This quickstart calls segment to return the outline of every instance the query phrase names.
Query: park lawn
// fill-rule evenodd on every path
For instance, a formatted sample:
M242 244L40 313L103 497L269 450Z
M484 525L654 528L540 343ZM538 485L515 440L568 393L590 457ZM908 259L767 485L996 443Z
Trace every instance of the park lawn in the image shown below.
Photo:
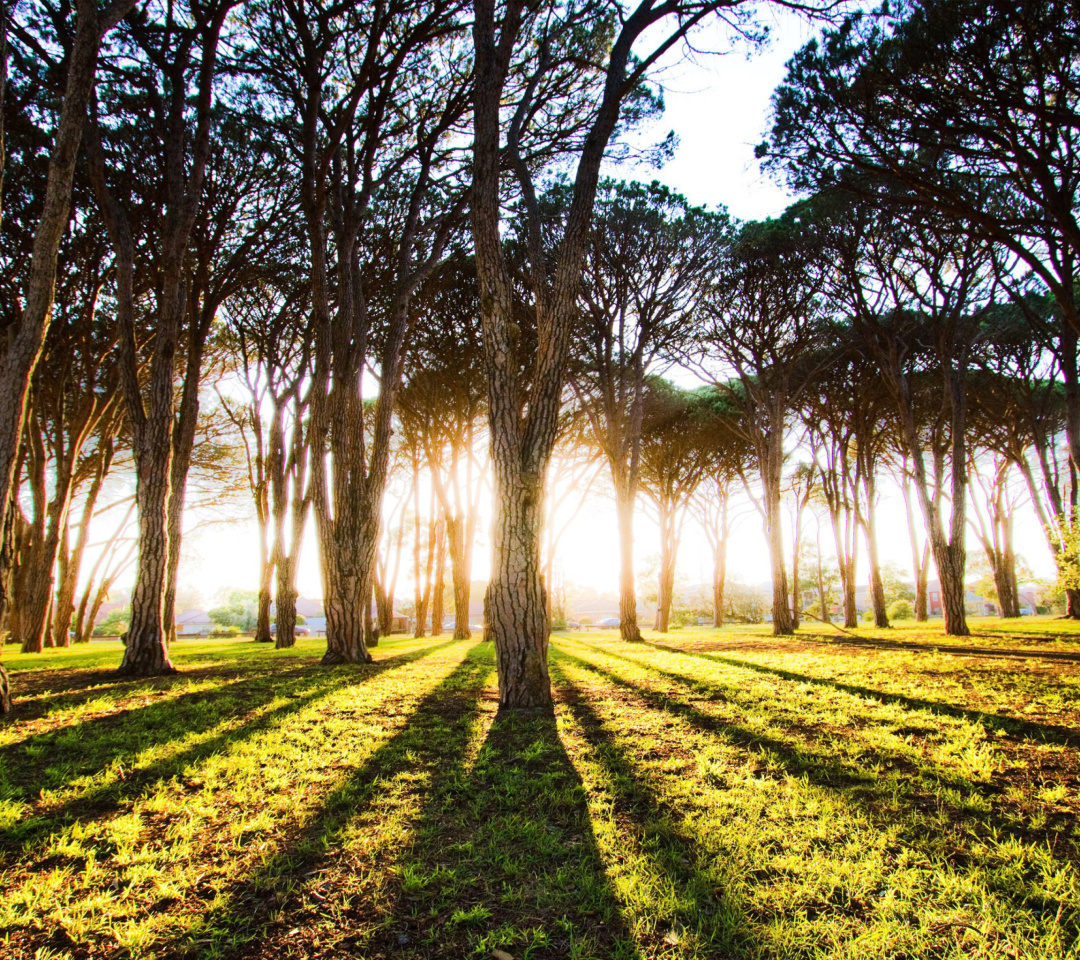
M778 641L757 628L686 629L625 645L612 634L557 634L550 661L557 716L498 718L492 645L441 639L383 641L372 665L327 669L318 665L324 643L309 639L282 653L241 641L175 644L179 676L143 682L110 679L121 652L113 645L4 657L13 674L18 713L0 726L0 957L16 960L97 957L478 957L685 958L1080 957L1080 638L1067 623L1025 620L1009 629L980 620L965 643L945 640L932 625L844 635L820 625Z

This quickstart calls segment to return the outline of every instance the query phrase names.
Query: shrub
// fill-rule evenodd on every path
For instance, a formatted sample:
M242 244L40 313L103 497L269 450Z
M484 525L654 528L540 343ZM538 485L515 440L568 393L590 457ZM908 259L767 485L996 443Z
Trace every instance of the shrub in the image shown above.
M210 631L209 636L213 638L223 638L234 637L240 635L241 631L239 627L234 625L220 626Z
M127 630L131 614L130 607L125 607L121 609L114 610L96 624L91 634L96 637L123 635Z
M914 610L912 605L908 599L896 599L887 609L887 614L890 620L907 620L914 619Z

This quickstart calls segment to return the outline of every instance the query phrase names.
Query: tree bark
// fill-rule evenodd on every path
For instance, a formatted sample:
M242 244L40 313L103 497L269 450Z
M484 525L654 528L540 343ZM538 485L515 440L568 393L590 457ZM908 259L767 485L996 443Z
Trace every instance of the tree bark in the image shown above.
M637 618L637 605L633 555L634 536L633 531L633 521L635 505L635 499L631 483L618 476L613 476L615 482L620 558L620 638L627 642L639 642L643 640Z
M96 0L78 0L76 7L76 31L68 64L64 95L48 169L42 215L35 232L24 307L19 323L0 364L0 522L8 516L7 505L13 496L20 441L26 417L30 380L39 360L52 315L59 244L68 224L73 178L88 105L93 87L98 53L102 37L131 9L135 0L115 0L99 18ZM7 598L0 593L0 616ZM0 570L0 583L6 571Z
M444 517L438 523L436 533L436 552L435 571L432 583L431 618L431 637L442 636L445 604L445 582L447 559L447 549L446 522Z
M494 461L496 495L493 528L493 569L485 600L487 630L496 645L500 711L511 709L553 711L547 662L549 628L545 592L541 577L540 538L543 509L543 473L525 475L512 460L496 447Z
M869 566L869 585L875 624L876 628L886 628L890 626L886 608L886 604L876 533L876 511L873 501L874 495L873 486L868 483L866 508L863 520L863 529L867 545Z

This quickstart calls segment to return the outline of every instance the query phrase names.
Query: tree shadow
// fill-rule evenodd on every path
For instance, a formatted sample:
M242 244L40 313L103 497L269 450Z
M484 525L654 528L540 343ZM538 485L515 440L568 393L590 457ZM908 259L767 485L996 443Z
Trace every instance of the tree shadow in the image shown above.
M1067 727L1036 722L952 705L938 701L885 692L881 690L763 665L739 658L698 651L687 650L653 641L644 641L649 646L667 652L714 662L798 683L830 688L862 698L876 700L884 704L893 704L909 709L979 723L990 730L1073 747L1080 747L1080 732Z
M158 781L180 777L186 768L251 737L271 729L320 700L345 687L367 683L379 675L423 658L447 643L372 663L328 672L301 668L273 676L231 682L222 688L194 691L161 701L78 722L65 729L44 734L0 750L1 785L7 797L31 796L68 787L82 777L109 771L105 778L57 805L48 807L0 831L0 856L25 848L71 823L101 817L141 793ZM186 739L196 736L197 740L143 766L137 766L139 754L176 739ZM281 697L288 701L266 710L266 706Z
M282 949L312 956L315 947L305 947L305 938L317 938L324 915L333 911L336 949L346 950L375 939L392 925L384 895L371 896L370 884L374 878L355 861L351 843L365 840L362 830L356 837L358 821L383 817L388 793L399 779L424 804L429 793L427 783L440 781L458 769L479 714L482 694L494 665L473 649L436 687L420 698L399 731L384 741L317 804L305 822L263 859L257 870L218 892L199 929L162 948L160 957L216 956L277 957ZM393 859L401 850L381 851ZM394 802L408 801L398 794Z
M1023 650L1014 648L969 646L949 643L938 645L931 641L923 642L884 638L823 635L800 635L798 640L825 645L833 645L872 649L912 650L927 653L941 653L963 657L1016 659L1037 659L1080 663L1080 651ZM1054 642L1059 639L1019 634L986 634L972 634L973 637L1000 640L1008 637L1033 642Z
M453 958L490 955L496 950L533 958L599 957L617 960L640 960L643 954L627 923L595 835L584 784L563 743L553 715L508 713L494 718L472 764L443 769L434 782L416 832L416 840L401 865L387 936L370 944L368 956L390 958Z
M985 810L971 807L969 794L973 791L986 801L993 797L1000 800L1001 786L995 783L972 783L961 776L911 763L910 759L868 744L858 759L825 754L806 744L788 742L702 711L688 703L605 671L602 667L560 649L557 654L627 693L655 712L676 714L702 733L715 735L754 756L762 768L756 774L774 777L776 770L842 796L848 802L856 805L883 829L898 827L906 846L932 854L941 838L926 835L924 816L948 815L951 823L962 822L983 837L998 839L1003 833L1036 847L1048 844L1048 831L1035 829L1014 817L1006 819L986 804ZM684 677L603 649L602 654L626 661L690 688L717 687L702 679Z
M271 958L283 955L458 959L500 948L532 958L583 957L641 960L641 954L625 926L592 831L584 787L561 742L553 717L511 716L494 720L498 699L491 685L494 665L491 649L477 644L458 668L420 701L400 732L385 742L322 802L307 824L252 875L218 896L225 907L208 915L206 927L161 955ZM389 836L372 836L375 819L390 819ZM405 807L404 825L397 825L396 809Z
M620 840L627 845L625 857L646 863L646 871L667 894L651 902L650 935L638 937L645 941L649 956L670 954L672 946L685 944L693 954L737 958L757 955L754 935L737 897L718 887L709 869L711 858L700 850L697 840L682 828L683 814L671 805L639 772L633 759L613 741L603 720L589 702L587 692L568 678L556 660L552 665L559 703L567 710L590 749L593 760L602 767L609 783L613 817L621 832Z
M740 785L748 770L738 763L699 775L704 783L715 782L716 795L697 806L691 789L675 792L685 810L650 786L640 762L624 745L610 743L613 720L595 708L597 693L566 678L557 661L552 670L564 685L564 698L611 772L639 802L626 813L625 822L632 825L653 810L663 837L675 834L674 849L694 868L710 856L721 865L730 860L742 867L735 875L728 871L728 881L739 889L772 888L772 893L753 897L764 905L743 907L745 919L762 927L785 923L783 911L821 917L831 933L830 915L850 921L852 912L871 917L875 887L907 884L907 878L888 879L896 857L907 857L909 850L926 865L941 893L913 887L912 905L928 897L939 916L954 906L967 909L971 898L999 916L994 899L1016 911L1015 922L1038 925L1048 920L1044 936L1075 943L1076 923L1068 885L1059 887L1048 877L1069 875L1070 842L1058 850L1048 837L1012 823L1007 831L985 814L936 818L937 806L919 794L899 795L891 788L896 784L833 775L825 758L755 734L680 703L634 690L634 698L651 710L678 715L705 734L716 734L720 746L731 742L751 754L763 750L771 763L756 773L748 795ZM751 826L754 848L780 850L779 859L740 856L740 840L730 837L710 847L699 828L697 843L683 827L699 808L705 818L714 817L717 801L738 812L742 796L755 798L752 816L767 824L777 815L785 824L796 809L790 828L801 842L792 845L782 826L760 832ZM805 787L819 788L824 805L820 826L846 850L835 867L825 866L827 885L808 902L792 902L787 898L800 881L785 882L785 861L801 856L807 864L816 863L822 849L816 823L797 824L802 811L818 801ZM863 852L840 839L846 835L836 815L845 808L869 827L869 835L888 838L880 853L883 873L872 888L860 887ZM762 955L762 947L741 934L736 922L729 940L721 941L730 955ZM619 687L635 687L559 650L559 660L575 661ZM1005 875L1020 869L1036 871L1029 882L1007 881ZM662 738L641 751L654 759L666 749ZM636 713L637 704L615 700L614 717L620 705ZM979 902L977 891L983 883L990 899ZM838 876L851 876L852 886L836 885ZM739 913L738 902L729 906L729 917ZM642 735L632 725L625 738ZM856 841L868 832L863 828L851 836ZM1040 868L1047 880L1036 881ZM782 913L773 913L772 901Z

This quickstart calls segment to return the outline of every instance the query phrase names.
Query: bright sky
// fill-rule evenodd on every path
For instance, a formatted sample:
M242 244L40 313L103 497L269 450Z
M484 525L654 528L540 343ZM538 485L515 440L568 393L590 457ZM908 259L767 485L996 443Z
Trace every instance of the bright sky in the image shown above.
M786 59L815 33L813 26L788 13L777 12L771 22L773 37L768 47L749 58L737 53L678 62L664 71L667 112L655 131L657 140L673 128L681 140L676 156L661 171L616 169L611 173L639 179L657 178L684 193L693 203L727 207L735 217L750 219L779 214L790 200L783 189L760 173L752 148L765 137L771 93L784 76ZM253 521L202 529L185 540L180 586L197 589L208 605L223 587L253 588L257 585L257 533ZM559 565L569 582L610 591L617 590L617 538L613 505L607 499L595 499L579 514L560 544ZM731 575L742 582L754 583L768 580L768 554L758 515L750 513L737 531L731 554ZM910 555L902 501L894 491L885 490L881 506L881 557L910 571ZM1029 508L1024 507L1024 517L1017 525L1017 549L1040 575L1052 576L1053 566L1042 535ZM693 583L708 581L712 563L702 534L688 523L680 556L680 572ZM317 548L311 523L300 571L300 591L305 596L321 596ZM658 553L657 529L643 513L636 527L636 551L639 565ZM475 553L475 579L487 578L489 545L483 522ZM697 39L700 47L722 48L721 41L704 36ZM411 594L411 586L401 581L398 596ZM969 552L977 553L977 543L970 537ZM813 520L809 520L809 536L813 537Z

